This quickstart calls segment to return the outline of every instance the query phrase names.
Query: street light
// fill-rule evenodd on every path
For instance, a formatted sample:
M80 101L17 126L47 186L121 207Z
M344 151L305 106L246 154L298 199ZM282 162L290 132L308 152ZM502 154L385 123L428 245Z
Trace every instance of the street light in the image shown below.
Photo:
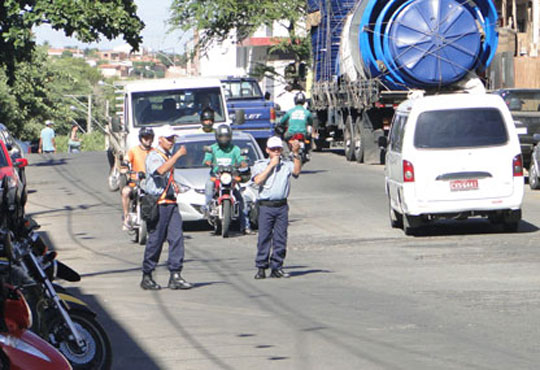
M87 117L90 118L104 133L108 132L106 130L100 122L92 116ZM86 114L86 110L83 110L78 107L72 105L70 108L73 111L78 111ZM89 130L88 128L88 132L91 132L90 128ZM80 102L78 103L82 105L82 103Z
M163 56L171 63L173 67L176 67L175 61L168 56L167 54L160 51L156 51L155 53Z

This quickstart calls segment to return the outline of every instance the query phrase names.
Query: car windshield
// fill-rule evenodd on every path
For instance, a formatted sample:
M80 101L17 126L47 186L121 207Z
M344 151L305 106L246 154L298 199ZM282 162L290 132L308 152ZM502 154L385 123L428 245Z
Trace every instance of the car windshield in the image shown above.
M494 108L476 108L472 109L460 109L431 111L425 112L420 114L417 120L414 142L415 147L423 149L439 149L473 147L479 147L501 145L507 143L508 137L504 120L499 110Z
M228 81L223 83L224 92L227 99L243 99L258 98L262 98L262 94L258 84L256 81Z
M540 111L540 90L536 91L505 91L501 93L501 95L508 107L512 111L536 112Z
M184 89L160 91L138 92L132 94L133 110L133 119L136 127L145 126L160 125L165 123L172 124L196 124L200 123L200 115L204 109L209 108L213 110L215 114L215 122L225 122L225 116L220 88L198 88L196 89Z
M210 146L216 142L213 138L212 139L188 142L178 142L175 144L174 151L177 151L181 145L185 145L187 151L186 155L181 157L175 164L175 168L180 169L184 169L201 168L205 167L203 161L205 155L204 148L206 146ZM256 161L260 159L254 143L253 141L247 139L235 140L233 138L233 144L238 146L241 150L248 149L248 153L247 156L249 165L253 165Z

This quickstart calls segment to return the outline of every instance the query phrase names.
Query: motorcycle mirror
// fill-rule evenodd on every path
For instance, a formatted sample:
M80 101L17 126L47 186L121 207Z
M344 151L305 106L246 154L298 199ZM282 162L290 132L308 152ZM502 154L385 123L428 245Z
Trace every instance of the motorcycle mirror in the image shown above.
M241 155L243 156L247 156L249 153L249 149L247 148L245 148L241 150Z
M212 153L212 148L209 146L203 146L203 151L206 153Z
M139 173L138 171L138 176L139 180L145 179L145 177L146 177L144 172L140 171Z

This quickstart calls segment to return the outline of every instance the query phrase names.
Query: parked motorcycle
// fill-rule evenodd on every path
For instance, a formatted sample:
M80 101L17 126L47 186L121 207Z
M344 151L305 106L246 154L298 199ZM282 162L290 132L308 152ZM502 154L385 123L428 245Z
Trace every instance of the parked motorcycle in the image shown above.
M15 236L9 231L3 230L3 249L8 261L0 261L9 272L11 280L20 282L24 293L32 309L34 316L34 323L32 330L55 346L69 361L75 369L109 369L112 362L112 352L109 340L105 331L96 319L96 314L81 300L71 295L60 286L51 282L57 277L69 281L79 281L80 277L76 272L56 259L56 252L49 251L41 236L34 231L40 226L29 217L24 224L16 230ZM28 277L33 284L28 284Z
M3 314L0 320L0 369L23 370L40 370L44 369L67 370L72 369L69 363L58 350L35 334L28 330L32 324L32 315L29 307L24 297L18 289L5 285L3 281L0 281L0 309Z
M145 174L143 172L127 171L128 179L128 186L131 182L135 185L133 189L133 195L130 200L128 208L129 212L129 222L131 226L131 230L128 231L133 242L141 245L145 245L147 238L147 226L141 215L141 203L144 193L141 187L141 181L145 178ZM131 175L135 175L137 179L131 179Z

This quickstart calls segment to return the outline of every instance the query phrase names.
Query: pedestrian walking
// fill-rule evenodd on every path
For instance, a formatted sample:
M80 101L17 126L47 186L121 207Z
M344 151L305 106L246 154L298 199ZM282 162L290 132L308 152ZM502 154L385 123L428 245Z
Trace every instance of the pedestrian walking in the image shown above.
M78 125L74 123L71 128L70 135L68 142L68 152L71 153L80 153L81 141L78 135L78 129L79 129Z
M298 141L291 141L291 148L293 153L292 160L282 157L283 144L280 138L275 136L268 139L266 149L269 157L256 163L253 168L253 180L258 187L259 219L259 232L255 264L258 270L254 279L264 279L266 275L265 270L270 267L271 271L270 277L279 278L287 278L291 276L282 269L286 253L288 221L288 213L289 209L287 200L290 190L290 176L298 177L301 171L302 162L298 153L300 148Z
M176 200L179 189L174 180L173 172L176 161L187 152L183 145L176 153L171 153L176 135L173 130L168 130L159 137L159 146L148 153L145 163L147 177L144 188L147 193L159 197L157 201L158 215L157 220L148 223L148 237L144 253L143 268L143 277L140 285L143 290L158 290L162 287L153 280L152 273L156 267L159 260L164 242L167 240L169 244L168 268L170 272L170 277L168 285L170 289L191 289L193 285L184 280L181 275L184 257L184 242L181 217Z
M38 151L38 153L56 153L56 149L55 134L53 127L54 123L53 121L47 120L45 123L46 127L41 130Z

